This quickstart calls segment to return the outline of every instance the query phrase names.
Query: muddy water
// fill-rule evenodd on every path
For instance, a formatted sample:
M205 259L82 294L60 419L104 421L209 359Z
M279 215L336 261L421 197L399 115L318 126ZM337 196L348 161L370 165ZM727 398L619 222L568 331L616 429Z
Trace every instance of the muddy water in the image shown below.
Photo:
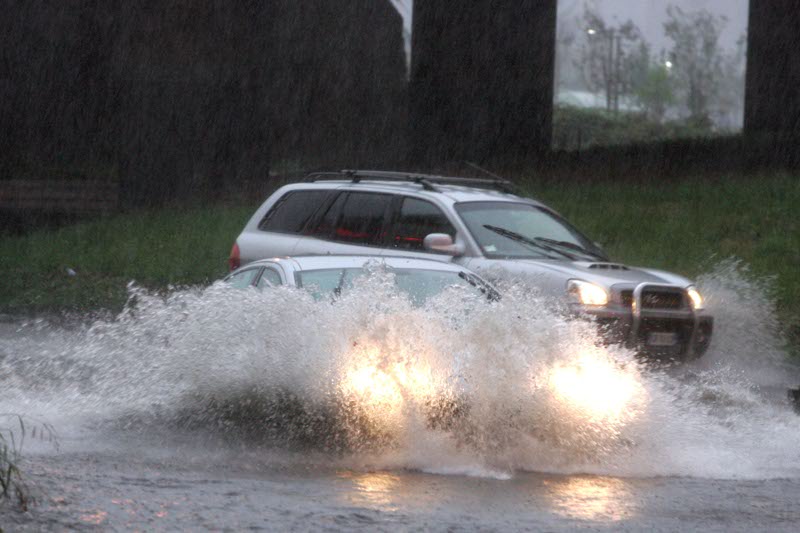
M0 413L19 413L57 428L59 448L39 440L28 440L23 466L38 503L29 513L0 509L0 524L7 530L87 528L114 529L452 529L594 528L607 529L794 529L800 516L800 421L784 398L785 387L800 383L796 369L786 361L767 289L732 263L723 263L700 281L717 321L713 349L700 362L673 370L645 369L624 349L598 347L592 326L564 319L528 289L510 286L501 302L492 304L455 290L417 309L394 291L387 275L379 273L336 302L319 302L293 291L233 293L220 287L175 292L165 299L135 292L129 308L118 317L58 323L48 320L5 323L0 331Z

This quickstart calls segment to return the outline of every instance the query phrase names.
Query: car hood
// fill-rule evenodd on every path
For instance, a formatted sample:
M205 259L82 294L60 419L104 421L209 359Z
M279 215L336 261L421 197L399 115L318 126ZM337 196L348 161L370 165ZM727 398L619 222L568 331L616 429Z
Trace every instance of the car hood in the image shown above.
M619 263L607 262L538 260L532 259L513 260L521 266L528 265L537 269L549 270L554 274L560 275L567 279L580 279L608 287L620 284L637 285L644 282L670 284L685 287L691 284L691 280L669 272L630 266Z

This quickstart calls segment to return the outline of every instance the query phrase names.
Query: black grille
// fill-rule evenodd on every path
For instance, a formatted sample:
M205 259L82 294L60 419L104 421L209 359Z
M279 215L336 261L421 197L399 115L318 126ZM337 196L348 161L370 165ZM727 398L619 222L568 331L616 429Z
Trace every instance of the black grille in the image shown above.
M673 291L664 291L646 290L642 292L642 308L649 309L682 309L684 306L684 298L682 293Z
M675 290L671 291L657 290L652 289L643 291L642 296L642 307L646 309L682 309L686 308L686 302L683 293ZM633 290L622 290L620 296L622 306L631 307L633 303Z

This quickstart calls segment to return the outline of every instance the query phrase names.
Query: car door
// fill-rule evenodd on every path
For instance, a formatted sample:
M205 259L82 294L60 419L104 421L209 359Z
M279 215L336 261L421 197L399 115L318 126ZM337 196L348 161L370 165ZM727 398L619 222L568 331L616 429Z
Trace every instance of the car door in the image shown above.
M343 191L316 217L311 225L304 230L304 235L297 242L292 255L323 254L344 254L363 255L381 254L387 241L387 234L392 207L393 196L389 194L364 191L343 192Z
M457 231L455 227L442 210L432 202L424 199L410 196L397 196L395 203L391 226L388 231L388 236L384 255L419 257L447 262L452 261L452 255L434 252L424 249L423 243L426 236L433 233L441 233L448 234L455 242Z

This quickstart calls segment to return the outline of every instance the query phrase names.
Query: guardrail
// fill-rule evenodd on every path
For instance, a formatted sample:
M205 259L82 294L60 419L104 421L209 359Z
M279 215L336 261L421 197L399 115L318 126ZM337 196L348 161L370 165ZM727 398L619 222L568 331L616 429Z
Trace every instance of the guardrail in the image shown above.
M118 209L120 193L119 182L71 179L67 180L0 180L0 210L11 211L73 214L108 212Z

